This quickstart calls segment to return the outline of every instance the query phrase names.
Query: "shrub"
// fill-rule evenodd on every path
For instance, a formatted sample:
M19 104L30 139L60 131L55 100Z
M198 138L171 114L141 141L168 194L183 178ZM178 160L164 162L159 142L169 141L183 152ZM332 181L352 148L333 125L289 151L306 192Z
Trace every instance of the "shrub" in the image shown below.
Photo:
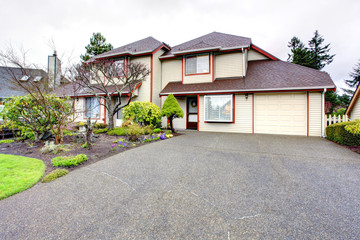
M136 141L140 135L144 135L145 133L144 127L143 129L140 125L139 125L135 123L129 126L127 131L127 135L130 136L130 140L132 141Z
M360 124L360 122L358 121L349 121L351 122L346 122L333 124L327 127L326 130L326 134L328 139L343 145L354 146L360 146L360 135L351 133L352 129L352 128L356 128L356 126Z
M135 101L137 102L132 102L127 106L123 108L122 112L124 121L131 119L135 122L142 126L147 126L149 125L153 127L159 127L161 124L160 108L156 105L153 103L147 102L143 102Z
M160 133L162 130L159 128L157 128L152 131L155 133Z
M127 135L127 131L126 129L121 127L122 128L114 128L108 131L107 134L110 135L122 136L126 136Z
M95 129L103 129L108 128L108 124L102 123L95 123L94 126Z
M69 167L76 166L81 164L88 159L86 155L84 154L80 154L76 156L65 156L67 157L62 156L56 157L51 160L51 163L56 167Z
M60 177L65 176L69 171L65 169L55 169L43 178L42 182L45 183L55 180Z
M166 99L163 106L161 110L161 116L166 116L169 120L170 124L170 128L172 132L174 132L173 123L173 119L177 118L181 118L185 115L184 114L179 104L173 94L170 94Z
M354 135L359 135L360 133L360 120L358 119L356 119L353 124L349 124L345 126L345 130Z
M106 133L108 130L108 128L98 128L100 129L95 129L94 128L93 133L97 134L102 133Z
M3 139L5 140L0 140L0 144L5 144L12 143L15 141L12 139Z
M62 144L55 145L54 142L52 142L46 141L44 146L40 149L40 152L43 154L51 153L56 154L62 151L66 151L70 150L64 145L60 145Z

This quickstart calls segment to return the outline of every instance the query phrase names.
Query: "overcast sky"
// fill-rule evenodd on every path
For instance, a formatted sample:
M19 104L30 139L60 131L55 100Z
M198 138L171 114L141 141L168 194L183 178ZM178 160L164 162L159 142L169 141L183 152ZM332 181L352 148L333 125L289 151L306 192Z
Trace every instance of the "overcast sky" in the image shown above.
M349 74L360 58L360 0L326 0L303 0L299 1L287 0L261 0L233 1L221 0L217 1L209 0L181 0L176 1L168 0L133 0L129 1L111 0L59 0L55 1L47 0L0 0L1 11L0 16L0 48L4 49L10 44L17 48L22 47L27 51L28 60L42 66L47 66L47 56L52 54L52 49L49 42L54 41L58 53L65 62L72 56L72 61L80 60L79 55L85 53L85 48L93 32L101 32L115 48L134 41L150 36L173 46L214 31L232 34L251 38L253 43L281 59L286 61L289 50L287 45L292 36L297 36L306 44L317 29L324 38L326 43L331 43L331 53L336 54L333 63L323 69L329 73L338 88L344 87L343 80L349 78Z

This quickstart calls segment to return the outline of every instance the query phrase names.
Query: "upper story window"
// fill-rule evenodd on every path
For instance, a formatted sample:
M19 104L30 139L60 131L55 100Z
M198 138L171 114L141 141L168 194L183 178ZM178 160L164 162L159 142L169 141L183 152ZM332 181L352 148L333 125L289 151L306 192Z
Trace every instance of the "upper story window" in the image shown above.
M204 54L200 55L190 56L186 57L186 75L197 74L205 74L211 72L209 71L210 67L210 58L209 54Z

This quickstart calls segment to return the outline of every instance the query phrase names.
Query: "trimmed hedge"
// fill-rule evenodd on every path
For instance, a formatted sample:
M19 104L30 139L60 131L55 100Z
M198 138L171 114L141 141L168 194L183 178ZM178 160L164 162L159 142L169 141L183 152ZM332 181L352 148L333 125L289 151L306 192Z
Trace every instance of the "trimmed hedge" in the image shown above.
M59 156L52 159L51 162L55 167L70 167L79 165L88 159L86 155L84 154L80 154L76 156L69 156L63 157L65 156Z
M43 178L42 182L45 183L52 181L58 178L66 175L69 171L65 169L55 169Z
M333 124L327 127L326 130L327 139L343 145L352 146L360 146L360 135L356 135L349 132L345 129L346 126L350 126L355 125L358 123L355 121L349 121L351 122L346 122Z

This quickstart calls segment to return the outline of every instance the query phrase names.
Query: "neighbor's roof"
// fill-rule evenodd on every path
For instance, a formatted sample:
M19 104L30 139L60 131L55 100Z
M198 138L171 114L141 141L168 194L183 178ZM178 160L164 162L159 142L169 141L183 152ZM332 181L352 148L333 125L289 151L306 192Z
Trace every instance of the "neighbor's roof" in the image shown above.
M350 116L352 109L353 111L353 107L354 107L356 102L357 102L360 95L360 84L359 84L350 101L348 108L347 107L346 112L345 114L349 116Z
M217 32L213 32L197 38L178 45L173 47L170 51L164 54L161 58L173 57L178 54L184 53L188 53L196 50L223 50L246 47L250 47L251 43L251 38L244 37L228 34Z
M41 79L47 76L46 72L40 69L31 69L27 68L23 69L14 67L6 67L0 66L0 98L7 98L11 97L16 96L26 95L27 93L25 90L17 86L15 85L17 84L12 83L13 75L18 79L21 79L24 75L28 75L30 77L25 81L32 81L37 77L41 77Z
M165 43L161 42L151 36L144 39L125 45L114 49L109 51L95 56L88 61L90 61L96 59L126 55L139 55L153 52L155 50L161 46L164 45L169 48Z
M205 83L183 84L182 82L169 82L165 88L161 91L160 95L177 94L189 94L225 92L246 92L269 91L296 90L300 90L323 89L323 88L332 89L336 88L336 87L329 75L325 72L320 71L295 64L282 61L265 60L261 61L253 61L249 62L246 78L231 78L217 79L213 82Z
M66 84L59 87L52 92L53 93L60 97L68 97L87 96L94 96L89 89L81 87L80 85L75 82L71 82L71 83ZM105 89L111 94L116 94L116 87L114 86L109 86ZM132 87L135 88L141 85L141 81L135 81ZM123 91L122 94L125 94L130 93L130 89L128 85ZM101 95L105 92L98 89L96 89L96 93ZM121 88L122 84L118 86Z

